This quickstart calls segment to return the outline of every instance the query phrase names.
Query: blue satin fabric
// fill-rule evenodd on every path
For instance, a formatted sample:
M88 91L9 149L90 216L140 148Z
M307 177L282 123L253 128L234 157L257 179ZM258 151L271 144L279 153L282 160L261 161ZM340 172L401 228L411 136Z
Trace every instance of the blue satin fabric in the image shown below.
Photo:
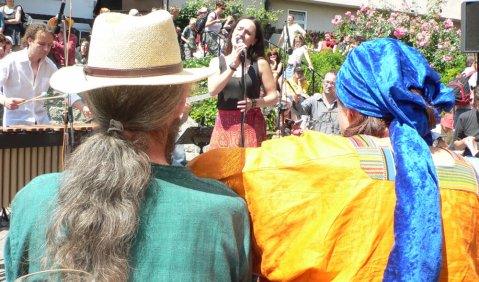
M337 76L337 97L347 107L369 116L392 119L389 130L391 140L395 154L396 176L395 187L397 199L395 209L394 226L395 242L384 275L384 281L436 281L440 274L442 253L442 229L438 180L428 146L431 142L431 135L427 117L425 101L439 110L449 111L454 105L453 93L439 81L440 77L418 51L394 39L379 39L366 42L351 51ZM414 88L423 91L422 97L408 90Z

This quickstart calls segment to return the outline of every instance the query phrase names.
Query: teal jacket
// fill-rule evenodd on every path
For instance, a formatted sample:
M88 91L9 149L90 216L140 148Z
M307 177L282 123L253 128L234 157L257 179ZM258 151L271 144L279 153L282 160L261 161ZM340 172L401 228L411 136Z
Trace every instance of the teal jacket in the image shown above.
M195 177L187 167L153 165L153 170L157 185L151 185L148 189L142 204L139 229L132 245L130 281L251 281L250 230L249 218L245 202L225 185L217 181ZM23 275L41 270L40 263L44 255L46 230L49 224L50 214L57 194L59 174L48 174L37 177L18 193L12 203L11 223L5 247L5 265L7 281L12 281Z

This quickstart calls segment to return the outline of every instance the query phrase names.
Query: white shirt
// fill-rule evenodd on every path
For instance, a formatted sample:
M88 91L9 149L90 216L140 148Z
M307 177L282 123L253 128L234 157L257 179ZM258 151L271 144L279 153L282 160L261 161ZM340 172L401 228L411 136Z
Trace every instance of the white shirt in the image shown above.
M219 33L222 27L222 24L220 23L214 23L207 27L205 27L205 31L208 31L213 32L217 34ZM217 17L216 12L212 12L208 14L208 19L214 20L218 18Z
M0 61L0 84L3 89L3 95L8 98L16 98L31 99L40 95L44 92L47 92L50 86L49 82L50 78L57 68L53 62L48 58L44 58L40 62L36 79L34 79L33 70L31 66L31 62L28 57L27 47L25 49L12 53ZM20 125L49 124L49 118L44 103L44 99L23 104L17 110L10 110L4 107L3 126ZM71 99L72 103L81 98L76 95Z
M471 88L475 88L477 83L477 70L475 73L471 75L468 81L469 85ZM466 67L462 73L462 74L466 75L472 71L476 71L475 70L472 66L470 67Z
M291 49L292 48L294 48L294 39L295 37L298 33L304 36L306 32L304 30L299 24L295 23L292 24L287 26L289 39ZM282 32L282 36L285 42L286 42L286 27L285 27Z

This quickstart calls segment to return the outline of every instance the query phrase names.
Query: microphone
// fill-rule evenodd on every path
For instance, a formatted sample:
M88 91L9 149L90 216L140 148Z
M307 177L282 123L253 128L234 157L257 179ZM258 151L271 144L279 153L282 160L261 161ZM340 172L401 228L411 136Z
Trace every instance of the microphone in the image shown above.
M241 60L244 62L247 56L247 48L246 48L244 49L243 50L241 56ZM242 36L238 36L236 39L236 43L239 44L244 44L244 40Z
M54 26L53 32L54 34L58 34L60 31L60 23L62 20L64 12L65 6L65 1L62 1L58 15L58 16L55 27Z

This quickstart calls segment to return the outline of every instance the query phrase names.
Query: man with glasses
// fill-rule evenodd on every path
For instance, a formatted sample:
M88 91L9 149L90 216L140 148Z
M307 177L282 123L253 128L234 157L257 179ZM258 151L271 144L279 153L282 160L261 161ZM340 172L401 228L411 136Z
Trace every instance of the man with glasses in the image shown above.
M338 102L337 102L335 86L336 80L336 70L331 70L326 73L322 83L323 93L316 93L312 96L301 102L300 102L295 99L293 106L298 108L301 111L302 115L307 115L310 121L306 122L306 129L319 131L328 134L340 134L338 115Z

